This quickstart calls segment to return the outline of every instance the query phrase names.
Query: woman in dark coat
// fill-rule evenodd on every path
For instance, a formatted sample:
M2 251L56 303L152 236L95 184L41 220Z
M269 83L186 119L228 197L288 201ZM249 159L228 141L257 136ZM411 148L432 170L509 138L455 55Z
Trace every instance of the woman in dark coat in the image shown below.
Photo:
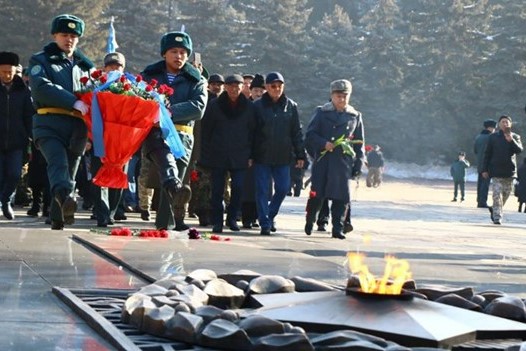
M350 201L350 192L349 179L359 174L362 166L364 154L364 128L361 114L348 104L352 88L351 83L346 80L338 80L331 83L331 102L317 108L313 117L307 129L306 136L307 149L314 159L311 179L312 183L310 198L307 204L307 214L305 230L306 234L310 236L318 212L324 199L332 200L331 208L332 226L332 237L342 239L346 238L343 234L343 223L347 205ZM343 145L338 145L336 141L343 138L346 144L351 143L352 152L348 151ZM354 153L355 159L353 163L353 156L349 153Z

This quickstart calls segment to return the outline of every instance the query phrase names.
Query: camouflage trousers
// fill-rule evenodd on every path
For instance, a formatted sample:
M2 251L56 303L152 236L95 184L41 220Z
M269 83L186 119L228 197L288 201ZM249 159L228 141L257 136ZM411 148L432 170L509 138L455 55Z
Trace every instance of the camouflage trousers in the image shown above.
M491 179L492 187L493 209L493 220L501 220L503 213L503 207L508 199L512 192L513 178L500 178L494 177Z
M366 186L369 187L377 187L381 184L382 180L382 168L378 167L369 167L367 176L366 181Z

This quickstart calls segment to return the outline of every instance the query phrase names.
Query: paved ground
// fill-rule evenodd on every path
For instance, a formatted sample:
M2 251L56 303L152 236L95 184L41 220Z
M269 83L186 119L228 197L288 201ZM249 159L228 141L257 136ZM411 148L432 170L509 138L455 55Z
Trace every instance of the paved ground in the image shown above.
M186 233L171 232L169 239L117 238L89 231L95 224L89 217L89 213L81 213L75 225L63 231L50 231L41 218L36 219L25 216L26 209L17 209L15 221L0 220L0 350L104 350L112 348L51 293L51 287L134 289L145 284L144 280L101 256L88 247L87 243L122 260L148 277L157 278L191 271L198 268L210 268L222 273L248 269L263 273L310 277L341 285L345 283L347 272L345 257L348 250L366 253L371 272L382 274L385 254L391 254L408 260L418 285L431 284L454 286L472 286L477 291L496 289L526 298L526 259L525 231L526 213L517 213L516 198L511 198L506 206L503 226L496 226L490 222L487 210L474 208L474 184L468 183L466 203L452 203L452 186L451 182L415 181L400 181L389 179L377 190L354 185L353 224L356 229L344 240L331 239L327 233L314 232L311 237L303 234L305 198L287 198L277 223L278 233L270 237L261 237L256 229L238 233L225 232L222 237L231 241L189 240ZM120 224L135 228L151 228L151 223L141 221L137 214L129 214L129 220ZM190 219L189 223L196 224L196 220Z

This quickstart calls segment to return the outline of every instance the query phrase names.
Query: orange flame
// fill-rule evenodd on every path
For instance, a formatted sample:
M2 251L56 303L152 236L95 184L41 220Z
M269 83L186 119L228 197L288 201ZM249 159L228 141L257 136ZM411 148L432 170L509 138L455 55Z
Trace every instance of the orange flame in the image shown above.
M374 275L370 273L368 268L364 261L365 255L360 253L355 253L349 252L348 255L349 268L352 273L358 275L360 283L360 287L363 292L381 294L391 294L396 295L401 294L403 284L409 279L411 279L412 275L409 269L409 264L407 260L398 259L394 256L386 255L385 258L386 263L384 273L381 279L377 279Z

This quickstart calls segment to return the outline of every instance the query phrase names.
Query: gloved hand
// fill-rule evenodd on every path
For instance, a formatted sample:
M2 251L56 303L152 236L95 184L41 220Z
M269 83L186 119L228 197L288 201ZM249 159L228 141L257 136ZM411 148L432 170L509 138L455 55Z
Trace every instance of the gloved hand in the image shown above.
M87 114L89 110L89 105L80 100L78 100L74 103L73 108L81 112L83 116L84 115Z

